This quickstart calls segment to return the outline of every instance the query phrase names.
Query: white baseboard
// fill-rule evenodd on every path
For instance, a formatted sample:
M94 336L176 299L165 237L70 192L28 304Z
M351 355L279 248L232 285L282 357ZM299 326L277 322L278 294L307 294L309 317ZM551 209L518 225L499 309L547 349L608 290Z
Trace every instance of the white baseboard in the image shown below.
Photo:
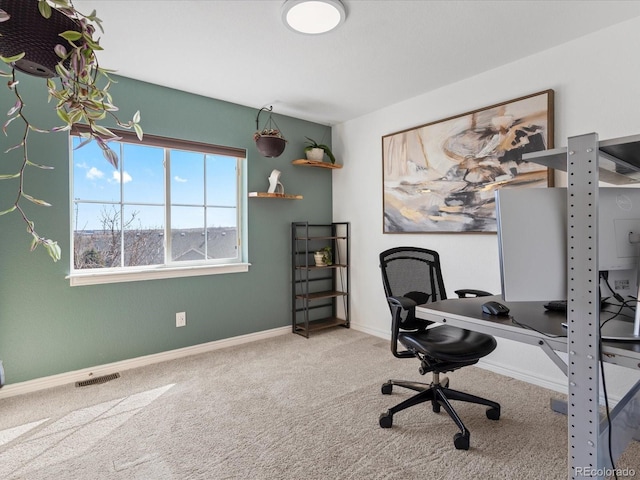
M239 336L187 347L97 366L13 384L8 384L0 389L0 399L28 393L81 381L89 380L93 378L111 374L122 371L189 356L269 338L287 334L291 332L291 326L287 326Z
M372 328L361 324L355 323L353 321L350 323L350 327L355 330L363 332L373 336L385 339L390 341L391 335L390 330L385 330L385 331Z
M479 367L503 375L554 391L565 394L567 393L567 383L544 377L544 376L535 375L530 372L511 367L507 367L503 364L493 362L488 359L481 359L477 365Z

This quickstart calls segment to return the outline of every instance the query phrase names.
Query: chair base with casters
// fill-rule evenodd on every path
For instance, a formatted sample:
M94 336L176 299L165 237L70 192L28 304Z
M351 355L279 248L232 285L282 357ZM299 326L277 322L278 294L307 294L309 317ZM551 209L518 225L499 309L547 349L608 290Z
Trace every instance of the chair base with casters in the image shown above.
M455 449L468 450L470 445L470 433L452 406L451 401L460 401L487 406L486 415L489 420L499 420L501 411L499 403L468 393L449 388L449 380L441 375L476 363L495 349L498 344L492 336L447 325L434 325L415 317L415 306L446 299L438 252L414 247L398 247L380 253L380 263L385 291L392 316L391 351L396 358L417 358L421 362L419 373L423 375L431 371L433 377L431 384L391 379L382 386L382 394L391 394L395 386L418 392L381 414L378 422L383 429L392 427L394 414L419 404L429 402L434 412L439 413L443 407L460 431L453 436ZM480 290L455 290L459 298L464 298L491 295ZM398 344L403 346L405 350L398 350Z
M393 424L393 415L405 409L426 402L431 402L433 412L439 413L442 406L456 424L461 431L454 435L454 445L456 449L468 450L470 445L470 433L450 403L451 400L463 401L487 406L486 415L488 419L495 420L500 419L500 405L495 402L473 395L448 388L448 380L440 382L438 373L433 373L433 382L429 385L423 383L391 380L382 385L381 390L383 394L391 394L394 385L420 392L382 413L379 418L379 423L382 428L391 428Z

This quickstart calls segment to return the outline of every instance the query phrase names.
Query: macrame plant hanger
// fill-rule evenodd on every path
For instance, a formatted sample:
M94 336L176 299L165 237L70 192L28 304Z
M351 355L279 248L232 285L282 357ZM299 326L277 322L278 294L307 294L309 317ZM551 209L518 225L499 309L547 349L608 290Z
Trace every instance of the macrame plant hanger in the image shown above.
M259 110L256 119L256 134L254 135L257 147L262 156L273 158L278 157L284 150L286 145L286 141L272 114L273 106L264 107ZM264 110L270 113L265 123L264 127L260 130L259 123L260 114Z

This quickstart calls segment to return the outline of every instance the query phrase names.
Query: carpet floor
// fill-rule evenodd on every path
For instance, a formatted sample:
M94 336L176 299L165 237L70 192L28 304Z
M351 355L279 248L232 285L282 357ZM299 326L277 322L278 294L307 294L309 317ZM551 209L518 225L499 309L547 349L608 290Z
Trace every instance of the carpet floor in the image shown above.
M417 373L418 361L394 359L386 341L357 331L338 328L317 333L308 339L291 334L126 371L118 378L103 384L81 387L70 385L1 400L0 409L0 479L46 479L215 479L428 479L432 480L501 479L567 479L567 418L550 410L549 397L562 398L560 394L472 366L449 374L451 387L499 401L503 410L499 422L486 419L484 407L455 402L454 406L471 432L471 449L459 452L452 445L456 427L443 410L440 414L432 413L430 405L417 406L395 415L393 428L383 429L378 426L378 415L412 394L399 388L390 395L381 395L381 383L392 378L429 381ZM640 472L640 442L633 442L616 466Z

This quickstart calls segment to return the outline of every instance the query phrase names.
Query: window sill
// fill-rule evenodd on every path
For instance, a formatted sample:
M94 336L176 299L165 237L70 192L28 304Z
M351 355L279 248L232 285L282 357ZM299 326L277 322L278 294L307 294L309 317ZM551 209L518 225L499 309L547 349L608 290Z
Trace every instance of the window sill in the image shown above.
M161 279L223 274L245 272L249 270L250 263L236 263L234 264L195 266L167 267L144 269L131 269L125 272L121 271L77 272L71 274L66 277L70 282L70 286L80 286L127 282Z

